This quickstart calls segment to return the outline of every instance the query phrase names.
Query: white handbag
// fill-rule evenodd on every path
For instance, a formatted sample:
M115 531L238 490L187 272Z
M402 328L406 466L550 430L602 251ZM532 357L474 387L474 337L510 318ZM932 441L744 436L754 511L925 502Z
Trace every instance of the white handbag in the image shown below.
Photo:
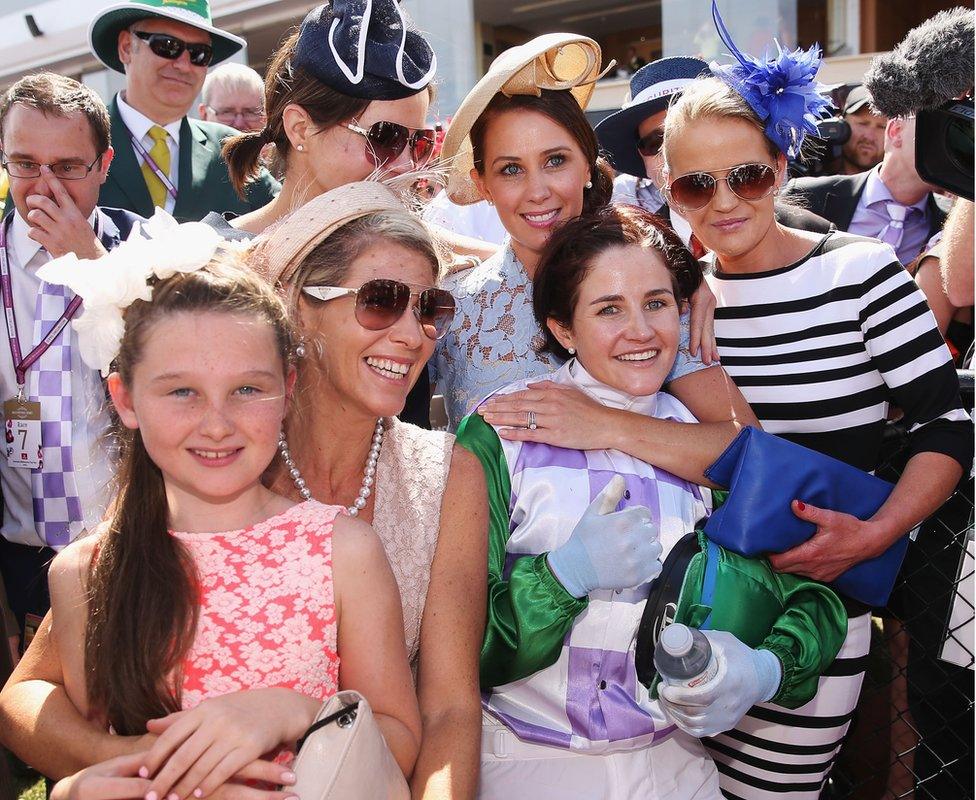
M296 795L302 800L409 800L411 790L384 739L366 699L356 691L340 691L324 703L312 724L298 743L297 755L293 767L297 782L284 790Z

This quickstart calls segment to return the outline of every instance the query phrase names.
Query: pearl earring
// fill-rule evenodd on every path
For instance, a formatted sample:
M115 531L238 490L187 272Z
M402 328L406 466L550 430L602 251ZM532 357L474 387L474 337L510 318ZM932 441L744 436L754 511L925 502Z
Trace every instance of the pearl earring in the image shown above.
M303 358L306 356L307 352L306 346L304 340L301 340L296 346L294 351L296 358Z
M588 181L584 184L584 188L588 190L589 189L591 189L593 185L592 181Z
M568 348L568 353L572 356L573 354L574 356L576 352L575 348L571 347Z
M304 145L300 144L299 144L296 146L296 150L300 152L304 152Z

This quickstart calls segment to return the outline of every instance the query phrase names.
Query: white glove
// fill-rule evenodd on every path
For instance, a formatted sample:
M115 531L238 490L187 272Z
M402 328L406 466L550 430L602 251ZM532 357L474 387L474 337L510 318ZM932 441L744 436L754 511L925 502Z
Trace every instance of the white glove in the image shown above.
M658 525L651 520L650 510L643 506L633 506L614 512L624 493L626 485L622 477L616 474L586 510L567 541L547 555L550 569L570 594L582 598L595 589L620 590L639 586L658 576L662 568Z
M729 632L707 630L702 632L708 639L718 664L718 671L715 677L706 684L693 688L669 685L662 681L659 691L659 701L666 714L685 732L696 737L712 736L734 728L742 718L756 703L768 701L778 690L782 675L782 667L778 658L770 650L750 648Z

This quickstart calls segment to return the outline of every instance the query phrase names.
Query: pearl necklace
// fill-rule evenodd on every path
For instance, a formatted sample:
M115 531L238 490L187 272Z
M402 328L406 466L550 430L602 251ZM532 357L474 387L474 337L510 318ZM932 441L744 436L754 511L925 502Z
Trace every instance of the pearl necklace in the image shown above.
M379 418L376 423L369 453L364 470L364 477L357 497L353 504L346 508L350 516L357 516L366 505L374 484L376 469L384 434L383 419ZM291 456L283 430L279 437L278 445L281 457L290 475L303 500L307 501L313 499L305 481Z

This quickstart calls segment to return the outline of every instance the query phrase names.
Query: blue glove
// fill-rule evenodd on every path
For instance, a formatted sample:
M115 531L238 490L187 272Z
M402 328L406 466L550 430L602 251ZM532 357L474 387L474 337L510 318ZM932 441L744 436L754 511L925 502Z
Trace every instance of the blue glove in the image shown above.
M782 667L778 658L770 650L750 648L729 632L707 630L702 632L709 640L718 668L716 676L706 684L693 688L669 685L662 682L659 692L659 701L666 714L685 732L698 738L715 735L735 727L746 713L757 703L767 701L777 693L782 677Z
M588 507L566 542L548 554L548 564L556 577L569 593L576 597L584 597L596 589L619 590L640 586L654 578L662 571L658 524L652 522L650 510L642 506L632 506L618 512L613 512L623 496L626 486L622 477L616 474Z

